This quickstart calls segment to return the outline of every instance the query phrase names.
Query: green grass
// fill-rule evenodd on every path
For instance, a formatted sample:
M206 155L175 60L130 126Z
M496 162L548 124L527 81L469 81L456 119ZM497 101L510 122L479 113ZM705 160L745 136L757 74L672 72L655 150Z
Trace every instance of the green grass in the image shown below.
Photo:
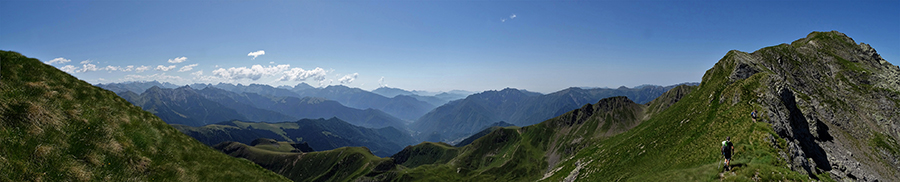
M883 134L877 133L876 132L870 141L870 145L883 149L893 154L894 155L900 155L900 146L898 146L898 141L889 136Z
M286 179L245 160L236 159L211 149L191 138L182 134L150 113L142 110L109 91L98 88L34 59L25 57L15 52L1 51L0 56L0 76L0 147L0 181L132 181L285 181Z
M772 180L803 180L807 178L792 171L779 162L777 151L781 149L774 148L767 138L772 137L777 138L769 125L763 122L754 122L748 117L753 106L746 104L746 100L755 100L754 91L762 87L758 82L768 74L757 74L726 86L723 79L714 79L706 80L697 91L693 92L674 105L628 132L615 136L592 147L582 150L571 160L566 161L562 166L575 166L574 162L594 160L582 169L584 179L590 181L607 181L618 180L641 181L695 181L718 180L720 169L716 169L721 161L719 152L720 142L727 136L731 136L735 146L735 174L731 176L726 175L725 180L734 180L751 179L759 170L761 179ZM729 67L712 69L705 78L727 78ZM564 178L568 174L556 174L547 181L552 181ZM742 101L735 104L730 101L737 94ZM724 94L727 101L719 102ZM687 124L680 123L687 120Z
M290 142L278 142L275 144L259 144L255 146L252 146L261 149L278 152L290 152L295 149L294 147L290 145Z
M274 151L264 148L249 146L241 143L233 142L217 145L216 148L227 152L231 155L237 157L245 158L286 177L295 181L348 181L352 179L363 178L370 178L382 173L394 168L393 160L389 158L380 158L372 154L368 149L361 147L343 147L327 151L303 153L293 153Z

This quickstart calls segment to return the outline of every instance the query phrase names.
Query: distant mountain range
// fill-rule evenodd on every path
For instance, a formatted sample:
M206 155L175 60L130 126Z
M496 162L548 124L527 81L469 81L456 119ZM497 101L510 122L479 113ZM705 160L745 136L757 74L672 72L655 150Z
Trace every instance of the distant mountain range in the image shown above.
M397 96L390 98L377 94L357 88L352 88L341 85L332 85L322 88L315 88L299 90L294 91L299 95L305 97L318 97L336 101L353 108L371 108L381 110L394 116L411 122L420 117L437 106L408 96Z
M301 83L294 87L282 86L277 88L268 85L256 84L245 85L239 84L238 85L223 83L217 84L191 84L190 87L197 90L208 88L215 88L239 94L248 93L252 93L267 97L294 97L298 98L309 97L317 97L335 101L349 107L363 110L372 109L377 109L408 122L414 121L440 104L446 103L448 98L465 97L460 95L460 91L455 91L456 94L443 93L436 96L402 95L391 97L387 97L357 88L352 88L340 85L334 85L322 88L316 88L304 83ZM119 93L126 91L130 91L139 95L148 89L154 86L162 88L178 88L174 85L169 83L161 83L154 81L149 82L134 82L103 84L97 84L96 86Z
M663 87L659 86L643 86L639 88L632 88L622 87L615 89L604 88L584 89L574 87L548 94L543 94L510 88L497 91L488 91L471 95L464 99L451 102L434 109L409 126L412 130L420 132L420 138L434 141L435 135L442 140L453 143L476 132L496 122L503 121L519 126L527 126L543 121L580 107L585 104L595 102L601 99L616 96L625 96L641 104L647 103L677 85ZM689 85L696 85L696 83L685 83Z
M179 124L191 126L199 126L233 120L278 122L295 120L303 118L326 118L337 117L359 126L374 128L392 127L403 130L407 128L406 123L399 119L376 109L357 109L344 106L337 102L320 98L303 97L305 98L289 97L263 96L252 92L235 93L211 86L199 91L193 89L189 86L180 87L175 89L161 88L154 86L139 95L129 91L118 93L123 98L155 114L170 124Z
M374 129L355 126L336 118L329 119L304 119L292 122L267 123L253 122L232 121L197 127L182 125L172 125L178 130L208 145L213 146L222 142L233 141L249 144L260 138L270 138L279 141L284 141L300 143L306 143L315 150L330 150L347 146L360 146L367 147L373 154L384 157L389 156L403 149L405 146L417 143L407 132L390 127Z
M454 90L447 92L443 92L437 93L421 91L409 91L397 88L383 87L379 87L371 92L387 97L392 98L398 96L407 96L415 98L420 101L424 101L435 106L443 105L451 101L461 99L473 93L472 92L459 90Z
M472 95L462 99L464 91L455 90L430 96L415 95L423 91L409 91L397 88L382 87L370 92L357 88L352 88L340 85L317 88L304 83L291 87L287 86L275 87L259 84L243 85L224 84L192 84L189 91L182 87L173 89L184 91L168 93L163 87L171 87L173 84L154 82L132 82L113 84L97 84L110 90L129 91L149 86L161 88L152 91L166 93L139 94L117 92L124 98L157 114L166 121L192 126L198 126L232 120L277 122L295 120L305 118L325 118L336 117L358 126L377 128L388 126L415 132L419 140L456 142L496 122L505 121L518 126L531 125L603 98L614 96L626 96L640 103L646 103L672 87L644 85L633 88L621 87L616 89L604 88L581 89L575 87L548 94L544 94L509 88L499 91L488 91ZM436 108L432 103L446 103ZM156 98L141 98L145 96L151 96ZM193 90L195 86L203 90ZM684 83L691 86L697 83ZM406 122L413 122L408 127ZM199 94L200 98L193 98ZM193 99L189 103L186 99Z

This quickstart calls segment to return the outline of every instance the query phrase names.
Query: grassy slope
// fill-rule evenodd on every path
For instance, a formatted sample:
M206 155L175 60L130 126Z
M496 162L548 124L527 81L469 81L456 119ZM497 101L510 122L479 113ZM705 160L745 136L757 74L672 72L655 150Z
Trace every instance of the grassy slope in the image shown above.
M373 155L368 149L361 147L344 147L322 152L294 153L274 151L268 148L251 146L236 142L229 142L216 145L215 148L236 157L244 158L253 161L267 169L271 170L295 181L345 181L367 176L373 176L386 171L394 167L393 161L389 158L379 158Z
M389 156L400 150L406 145L413 143L413 139L405 133L391 127L378 129L365 128L352 125L336 118L324 119L304 119L293 122L282 122L276 123L232 121L198 127L193 127L181 125L174 125L175 128L211 146L226 141L234 141L248 144L258 138L269 138L284 141L301 143L306 141L314 150L329 150L346 146L366 146L376 154L380 156Z
M32 58L27 58L15 52L1 51L0 56L2 67L0 86L0 147L0 181L124 181L128 180L151 181L286 181L283 177L262 168L248 161L233 158L211 149L176 130L148 112L127 102L113 93L96 87Z
M721 155L718 148L726 136L731 136L735 145L734 165L738 166L735 171L735 176L725 176L728 178L749 180L758 172L763 180L779 180L785 178L791 180L805 180L805 177L785 167L777 157L778 148L772 147L772 138L778 138L769 124L762 122L753 122L748 116L753 107L743 102L732 105L731 101L719 102L719 96L723 94L739 94L741 99L752 100L756 96L752 91L762 86L756 81L769 74L758 74L725 87L724 79L705 79L699 88L681 101L628 132L617 136L581 151L571 160L564 162L562 171L572 171L578 161L586 162L580 176L587 180L611 180L658 181L713 180L719 178ZM726 78L729 68L715 68L706 75L711 78ZM558 174L551 179L563 179L565 174Z
M402 170L390 179L396 181L461 181L518 180L538 180L546 170L561 158L566 158L579 149L619 132L640 122L646 107L632 102L624 97L615 97L602 100L596 104L588 104L583 107L542 123L525 127L504 127L476 140L472 144L456 148L440 144L425 143L410 147L403 151L414 154L402 157L395 155L395 159L402 163L405 167L416 167Z

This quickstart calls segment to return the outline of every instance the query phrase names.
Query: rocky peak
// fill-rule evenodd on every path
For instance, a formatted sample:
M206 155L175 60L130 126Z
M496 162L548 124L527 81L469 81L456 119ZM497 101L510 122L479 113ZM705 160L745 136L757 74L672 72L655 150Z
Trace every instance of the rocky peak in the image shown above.
M778 135L787 141L788 151L781 156L795 170L816 179L816 174L829 174L833 179L862 181L885 180L891 181L900 179L893 171L900 169L900 163L893 159L900 157L868 144L876 137L884 136L890 140L900 137L900 105L900 69L886 61L868 44L858 44L842 32L811 32L807 37L785 44L768 47L749 53L738 51L730 51L711 69L704 76L702 83L716 85L720 84L728 85L747 79L765 86L750 91L758 97L748 103L762 107L763 121L770 123ZM740 101L739 95L721 94L719 101Z

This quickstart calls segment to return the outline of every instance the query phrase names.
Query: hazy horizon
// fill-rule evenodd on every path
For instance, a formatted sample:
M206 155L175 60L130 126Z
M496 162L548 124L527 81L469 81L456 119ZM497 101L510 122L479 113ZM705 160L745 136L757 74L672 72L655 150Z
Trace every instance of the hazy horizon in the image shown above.
M204 1L0 1L0 7L6 7L0 16L5 28L0 29L0 49L14 51L39 59L92 84L155 80L180 85L195 83L218 83L282 85L294 86L303 81L313 86L344 85L371 91L381 86L410 90L435 91L463 90L475 92L513 88L548 93L571 87L634 87L647 84L666 86L686 82L699 82L703 74L730 50L750 51L803 38L811 32L836 30L855 38L856 43L869 43L886 60L895 64L900 57L900 10L900 1L809 1L721 2L695 1L599 1L595 2L503 1L350 1L259 2L251 1L208 2Z

